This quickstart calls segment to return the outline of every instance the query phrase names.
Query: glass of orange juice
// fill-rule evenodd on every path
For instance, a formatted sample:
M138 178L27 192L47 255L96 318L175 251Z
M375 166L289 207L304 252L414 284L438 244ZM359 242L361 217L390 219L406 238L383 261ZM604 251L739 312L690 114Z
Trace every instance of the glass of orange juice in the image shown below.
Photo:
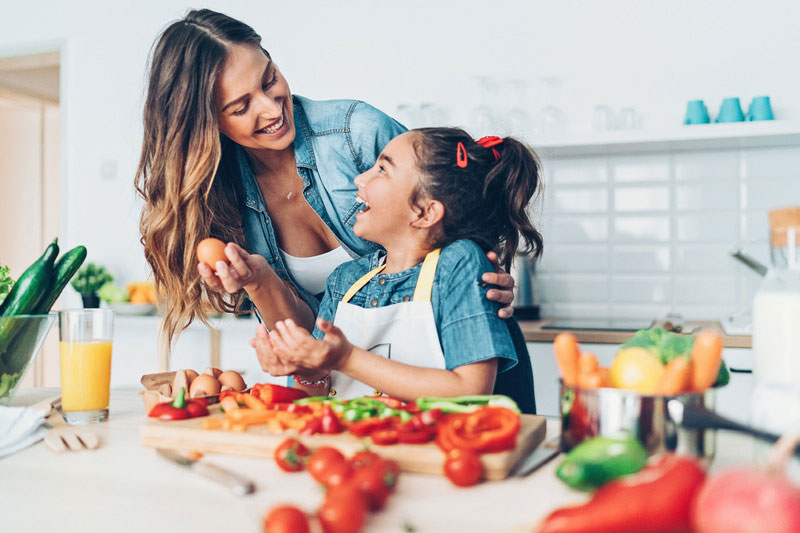
M104 309L78 309L61 311L59 315L60 356L61 368L61 406L65 420L71 424L81 424L104 421L108 419L111 367L112 342L114 315L113 311Z

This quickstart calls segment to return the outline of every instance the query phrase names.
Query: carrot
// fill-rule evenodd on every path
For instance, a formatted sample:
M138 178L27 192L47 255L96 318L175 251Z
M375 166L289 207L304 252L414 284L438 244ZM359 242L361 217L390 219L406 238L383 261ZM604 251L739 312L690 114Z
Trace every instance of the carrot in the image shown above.
M555 338L553 344L556 359L562 379L565 385L574 387L577 383L578 369L578 362L580 351L579 345L577 340L573 334L566 332L561 332Z
M590 352L581 352L579 356L578 363L578 374L589 373L596 371L600 367L596 357L594 353Z
M717 332L706 330L697 334L693 346L691 354L691 389L697 391L702 391L712 386L718 375L722 359L721 357L722 349L722 338Z
M251 394L247 393L242 394L242 401L247 408L259 411L266 411L267 407L262 401Z
M682 356L680 356L673 359L665 366L664 371L656 387L655 394L667 396L673 396L682 393L689 389L691 376L691 365L689 359Z
M596 389L603 386L603 374L598 370L588 372L580 373L577 378L577 386L583 389Z
M213 418L209 418L202 421L202 429L207 430L216 430L222 428L222 420Z
M271 419L275 418L275 411L259 410L244 408L240 408L226 413L226 419L235 424L244 424L248 425L265 424Z
M601 383L600 387L610 387L609 373L609 369L606 367L600 367L596 370L600 375L601 379Z

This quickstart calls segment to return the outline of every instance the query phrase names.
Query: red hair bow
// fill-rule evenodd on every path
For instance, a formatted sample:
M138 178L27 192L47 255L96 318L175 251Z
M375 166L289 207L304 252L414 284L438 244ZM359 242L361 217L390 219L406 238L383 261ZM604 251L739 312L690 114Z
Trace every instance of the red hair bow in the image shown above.
M488 149L491 148L496 161L500 159L500 154L498 150L492 147L503 143L503 139L499 137L495 136L485 136L475 141L481 146Z

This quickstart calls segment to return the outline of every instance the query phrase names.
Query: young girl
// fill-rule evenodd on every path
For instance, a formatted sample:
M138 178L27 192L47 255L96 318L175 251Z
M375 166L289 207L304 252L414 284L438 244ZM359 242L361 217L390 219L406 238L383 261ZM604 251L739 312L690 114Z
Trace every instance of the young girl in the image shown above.
M294 383L314 395L330 393L345 398L382 393L409 401L421 396L448 396L492 393L498 372L513 372L518 359L508 329L497 315L498 305L486 299L487 285L480 280L483 273L493 271L485 251L499 248L501 261L508 269L522 237L526 253L541 254L542 238L529 219L527 206L539 187L539 163L531 150L513 138L490 137L476 141L460 128L426 128L409 131L389 141L372 168L355 179L359 201L364 204L352 229L358 236L381 245L384 249L339 266L329 278L313 335L290 320L279 321L271 332L260 326L253 342L263 369L273 375L302 374Z

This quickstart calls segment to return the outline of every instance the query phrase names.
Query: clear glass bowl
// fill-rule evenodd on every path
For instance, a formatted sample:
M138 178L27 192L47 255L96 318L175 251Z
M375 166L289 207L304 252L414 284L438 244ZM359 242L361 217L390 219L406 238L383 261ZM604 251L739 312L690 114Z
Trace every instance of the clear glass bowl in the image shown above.
M22 315L7 317L0 317L0 405L9 405L33 361L39 352L46 337L57 318L57 313L51 313L44 315Z

